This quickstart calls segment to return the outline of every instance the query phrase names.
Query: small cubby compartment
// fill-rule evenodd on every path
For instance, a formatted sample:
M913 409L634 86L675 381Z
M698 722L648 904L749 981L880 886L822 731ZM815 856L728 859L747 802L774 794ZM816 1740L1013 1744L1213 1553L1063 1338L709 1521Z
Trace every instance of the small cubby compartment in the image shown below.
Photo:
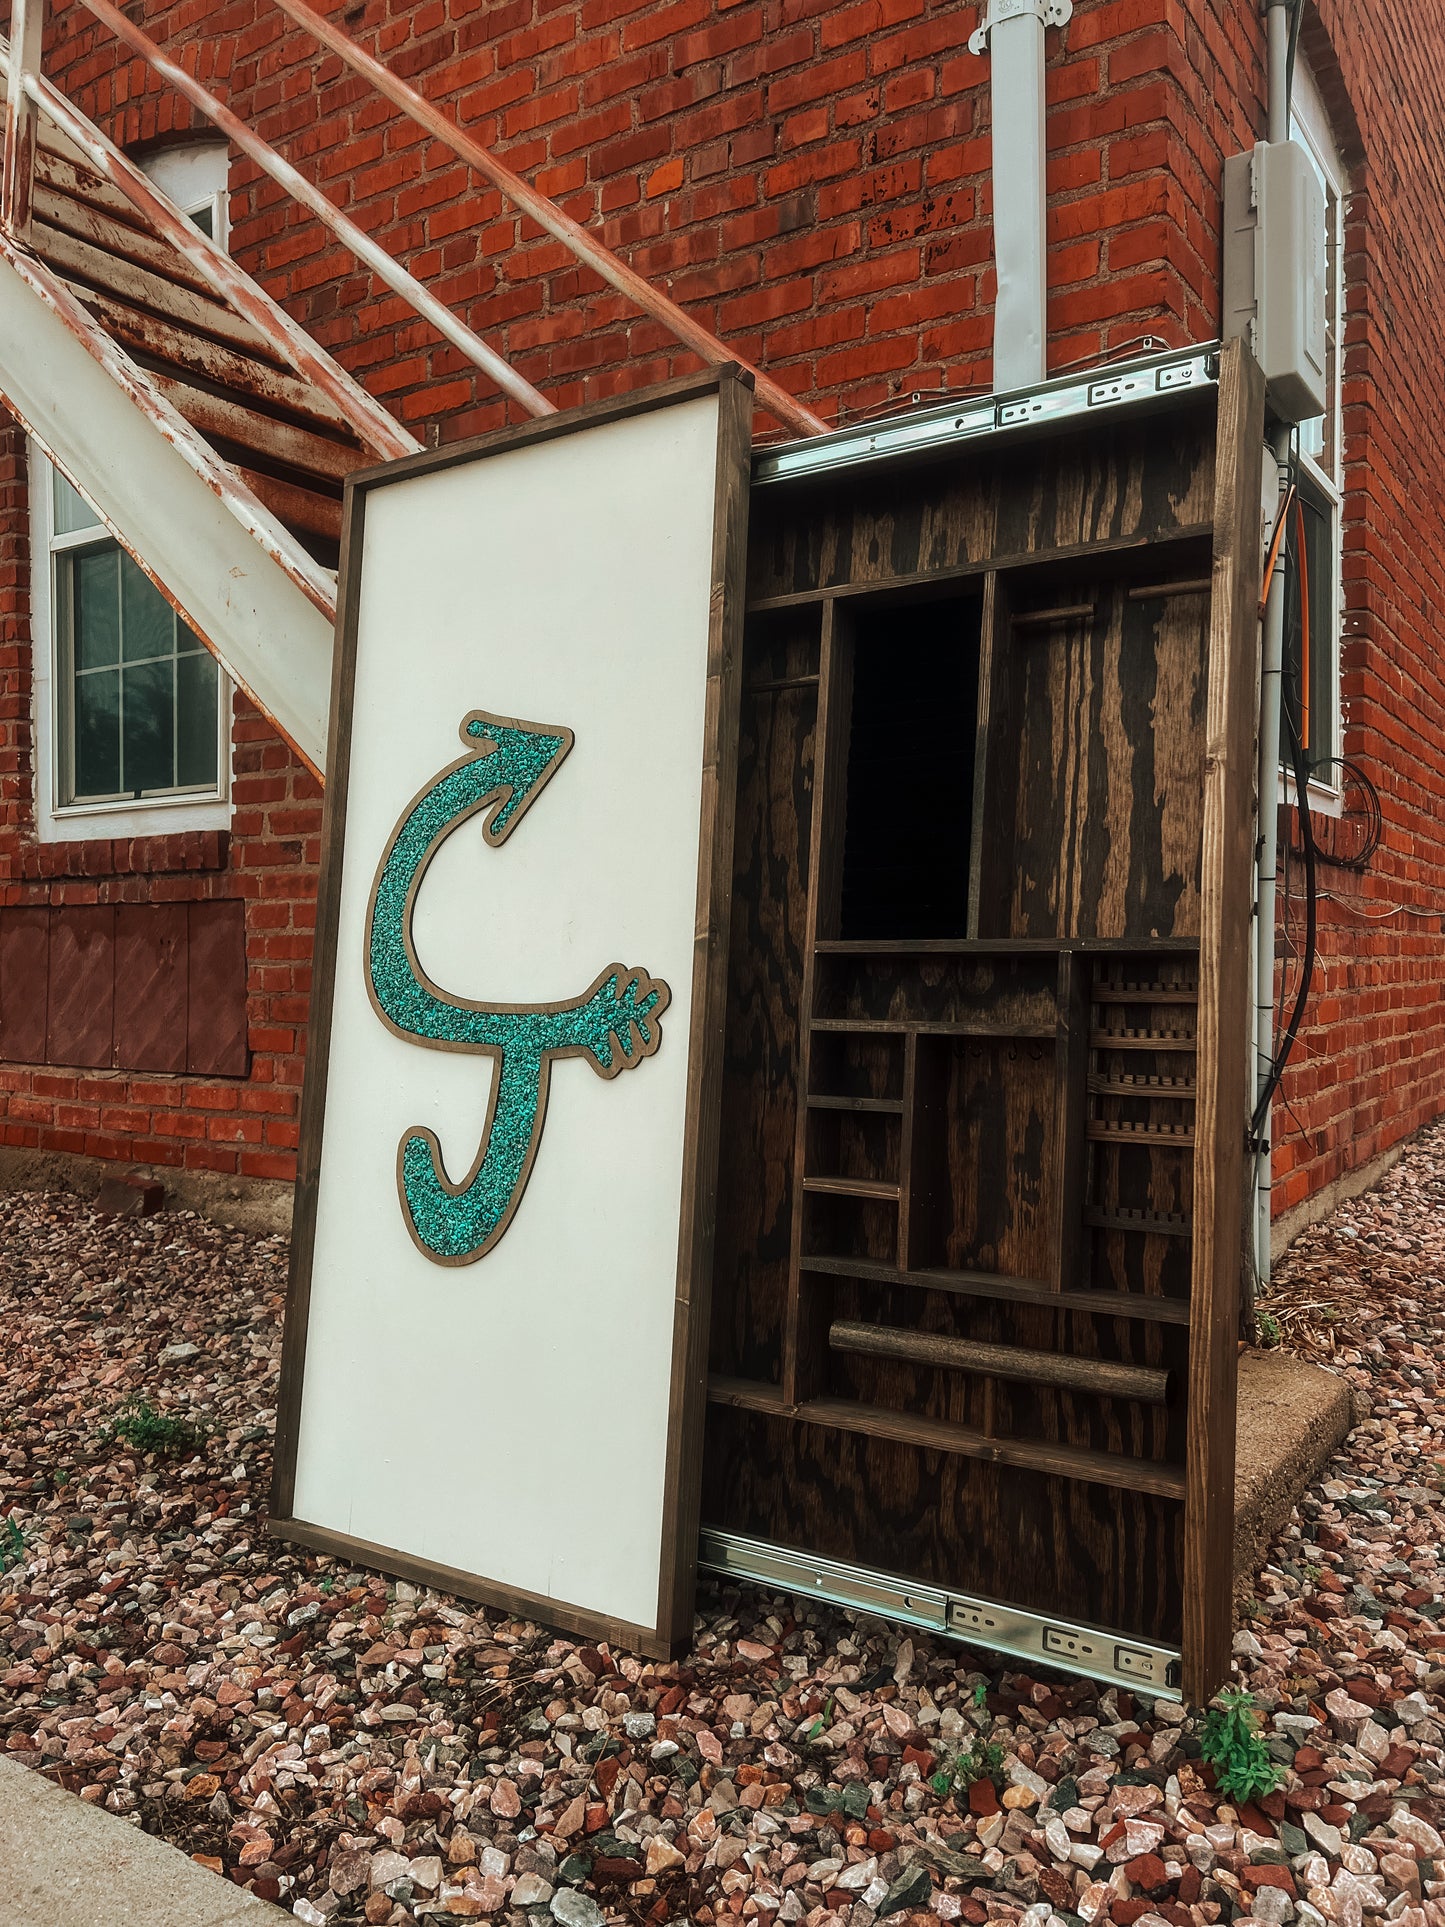
M905 1190L907 1201L906 1267L989 1272L1044 1282L1057 1276L1057 1205L1062 1179L1056 1047L1053 1040L958 1036L919 1036Z
M814 1027L810 1042L807 1101L810 1108L860 1108L885 1107L901 1110L904 1092L904 1035L899 1031Z
M879 1187L871 1192L859 1185L845 1186L825 1178L803 1180L803 1257L869 1260L889 1266L897 1264L899 1239L899 1211L897 1187Z
M1057 1022L1058 960L1052 953L1021 956L979 954L959 946L852 944L842 942L819 944L815 964L814 1019L892 1022L909 1027L956 1026L996 1035L1052 1036Z
M770 695L797 690L816 691L820 673L821 609L815 604L757 613L749 619L744 654L744 693L751 696Z
M843 939L963 938L968 932L969 879L978 709L978 682L982 602L978 594L925 602L892 600L851 615L847 625L848 705L841 876L835 930Z
M1088 1286L1183 1301L1190 1290L1196 1108L1198 955L1187 950L1101 956L1094 960L1090 990L1090 1065L1087 1084L1085 1215Z
M900 1180L902 1112L822 1106L808 1109L805 1172L810 1180L862 1186L887 1185L896 1197Z
M995 693L987 720L976 929L980 936L1137 941L1197 934L1199 926L1198 808L1203 755L1209 618L1208 571L1200 552L1184 544L1148 558L1119 558L1110 569L1071 575L1014 570L1001 575L990 633L985 640Z

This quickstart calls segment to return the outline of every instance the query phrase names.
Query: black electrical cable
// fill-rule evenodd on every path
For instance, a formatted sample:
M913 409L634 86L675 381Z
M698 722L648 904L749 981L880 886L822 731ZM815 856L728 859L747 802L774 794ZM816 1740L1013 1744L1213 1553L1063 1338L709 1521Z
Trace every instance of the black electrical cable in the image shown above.
M1295 785L1295 802L1300 821L1305 874L1306 928L1301 977L1290 1019L1270 1067L1270 1072L1251 1119L1250 1140L1255 1149L1263 1146L1272 1100L1279 1086L1301 1028L1312 984L1317 954L1318 893L1316 871L1317 852L1308 798L1309 771L1295 715L1288 704L1281 704L1289 734ZM1308 622L1307 603L1302 603L1302 621ZM1297 557L1297 568L1304 567L1303 552Z

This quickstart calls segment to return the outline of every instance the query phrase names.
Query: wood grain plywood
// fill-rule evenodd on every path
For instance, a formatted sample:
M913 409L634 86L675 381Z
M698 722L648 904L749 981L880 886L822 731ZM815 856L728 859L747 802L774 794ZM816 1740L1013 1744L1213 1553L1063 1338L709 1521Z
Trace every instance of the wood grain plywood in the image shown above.
M186 1045L188 1070L195 1075L245 1077L249 1067L247 1040L247 975L244 903L237 900L188 905L188 995Z
M176 1073L187 1069L187 904L121 905L116 912L116 951L114 1060L117 1067Z
M17 906L0 911L0 1054L9 1062L40 1063L46 1062L50 912L46 906Z
M48 963L48 1005L46 1061L52 1064L107 1069L114 1062L115 909L109 905L65 906L52 911Z

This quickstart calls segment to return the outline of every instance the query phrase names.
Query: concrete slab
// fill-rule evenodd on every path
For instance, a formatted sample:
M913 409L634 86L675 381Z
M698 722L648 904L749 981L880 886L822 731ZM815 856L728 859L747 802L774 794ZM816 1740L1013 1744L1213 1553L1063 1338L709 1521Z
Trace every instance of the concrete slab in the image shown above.
M0 1916L8 1927L266 1927L295 1926L294 1917L244 1892L175 1849L95 1806L83 1802L38 1773L0 1756Z
M1271 1543L1303 1491L1319 1475L1354 1423L1354 1394L1347 1380L1313 1364L1279 1351L1245 1351L1239 1361L1237 1453L1235 1491L1235 1597L1237 1610L1252 1593L1253 1583Z

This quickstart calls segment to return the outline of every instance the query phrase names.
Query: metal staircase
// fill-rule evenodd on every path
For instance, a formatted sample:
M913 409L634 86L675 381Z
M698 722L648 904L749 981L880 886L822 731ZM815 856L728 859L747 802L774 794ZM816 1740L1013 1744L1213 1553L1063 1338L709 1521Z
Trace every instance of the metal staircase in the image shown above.
M40 0L12 0L10 42L0 39L5 120L4 174L0 189L0 399L316 775L324 772L343 481L351 470L414 452L420 445L40 73ZM554 406L106 0L81 3L154 68L530 414L548 413ZM574 252L709 361L739 360L725 346L300 0L279 0L288 12L568 244ZM802 434L826 426L769 378L754 370L759 405Z

